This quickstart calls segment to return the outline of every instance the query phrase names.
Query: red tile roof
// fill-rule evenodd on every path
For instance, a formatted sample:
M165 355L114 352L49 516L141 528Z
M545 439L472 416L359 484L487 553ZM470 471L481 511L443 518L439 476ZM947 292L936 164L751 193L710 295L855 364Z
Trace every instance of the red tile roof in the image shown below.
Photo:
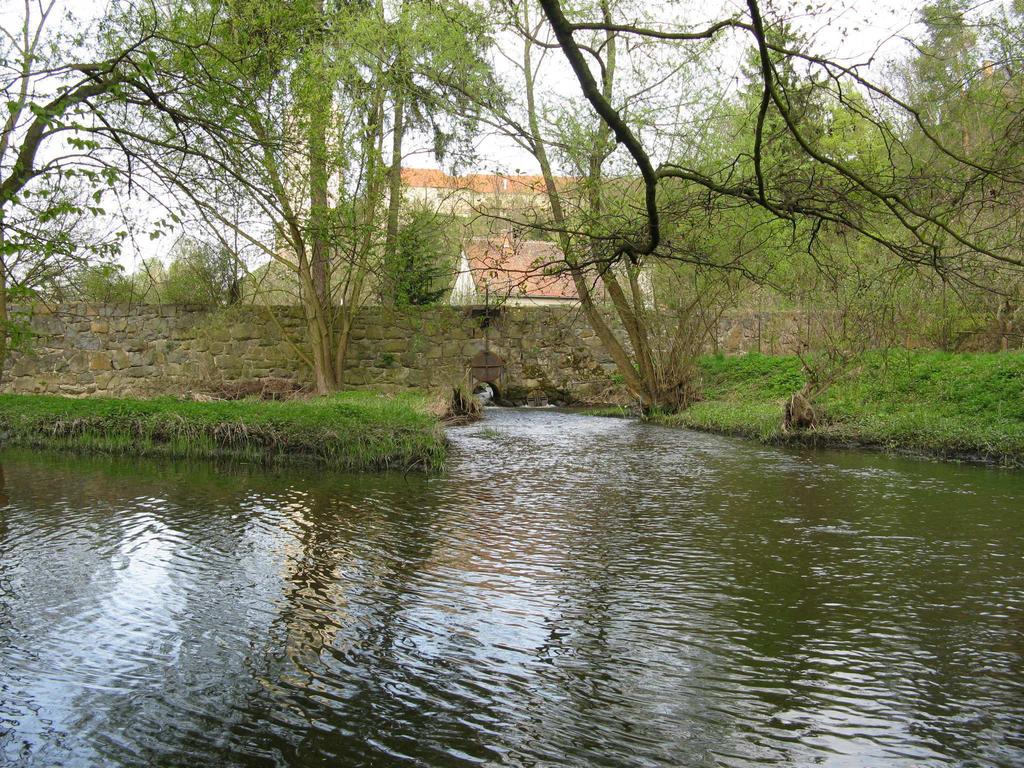
M454 188L451 183L454 178L440 170L421 168L403 168L401 170L401 180L406 186L422 188L426 187L433 188Z
M513 297L577 300L578 296L574 283L565 266L561 250L551 242L523 240L506 233L501 236L489 238L475 238L467 242L464 249L477 290L481 295L487 293L498 298Z
M471 174L464 176L452 176L440 170L423 168L401 168L402 183L411 188L432 188L454 190L465 190L482 193L500 194L531 193L537 194L545 191L544 177L537 175ZM563 186L571 180L567 177L556 177L555 181L558 186Z

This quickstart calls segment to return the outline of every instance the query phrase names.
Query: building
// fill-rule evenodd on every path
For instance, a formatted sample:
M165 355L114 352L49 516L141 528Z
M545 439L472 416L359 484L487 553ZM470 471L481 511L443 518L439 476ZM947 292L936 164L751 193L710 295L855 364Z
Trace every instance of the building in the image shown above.
M415 168L402 168L401 175L404 191L404 198L407 202L426 206L439 212L462 216L469 216L475 213L501 211L543 211L549 208L543 176L533 175L472 174L462 176L454 176L437 169ZM566 177L556 177L556 184L564 188L571 180Z
M575 285L565 266L561 250L551 242L520 239L509 232L495 237L470 239L465 243L460 258L455 281L450 297L450 303L458 305L492 305L521 306L576 305L579 301Z

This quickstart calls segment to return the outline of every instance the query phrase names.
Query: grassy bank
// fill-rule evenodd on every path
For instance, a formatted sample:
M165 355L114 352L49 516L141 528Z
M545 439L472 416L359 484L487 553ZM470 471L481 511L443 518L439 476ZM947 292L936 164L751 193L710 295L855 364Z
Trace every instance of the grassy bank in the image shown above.
M714 432L750 437L769 443L866 447L916 453L942 458L990 462L1024 467L1024 353L960 354L896 351L873 354L845 380L832 387L817 403L824 416L816 429L787 435L780 427L785 399L805 383L797 359L757 355L705 358L702 363L706 399L680 414L658 417L658 421Z
M311 463L347 470L435 468L444 461L444 439L435 416L428 412L425 399L416 396L384 397L373 393L348 392L329 397L278 402L240 400L236 401L198 402L164 398L148 400L95 398L81 399L31 395L0 395L0 445L8 445L112 454L185 458L221 458L262 463Z

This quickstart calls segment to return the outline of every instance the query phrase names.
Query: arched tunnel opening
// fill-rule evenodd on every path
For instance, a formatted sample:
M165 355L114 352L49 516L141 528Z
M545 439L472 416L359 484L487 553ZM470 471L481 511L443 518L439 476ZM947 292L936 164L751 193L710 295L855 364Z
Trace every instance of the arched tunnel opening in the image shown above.
M500 399L501 394L496 382L500 380L504 370L504 361L490 350L485 350L474 356L470 362L471 371L474 382L473 395L483 405L493 404Z
M497 386L492 382L477 382L473 391L473 395L479 400L482 405L488 405L492 404L500 398L500 393Z

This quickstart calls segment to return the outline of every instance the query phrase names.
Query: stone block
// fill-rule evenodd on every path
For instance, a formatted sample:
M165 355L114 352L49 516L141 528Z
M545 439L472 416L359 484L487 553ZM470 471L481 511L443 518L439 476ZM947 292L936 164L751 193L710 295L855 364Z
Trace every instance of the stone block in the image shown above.
M110 370L112 366L110 354L105 352L95 352L89 355L89 370L96 371Z
M128 355L129 363L128 367L151 365L154 363L154 353L152 349L144 349L144 350L132 353Z
M236 340L249 340L259 338L262 334L262 330L254 324L246 323L242 323L231 326L229 333L231 339Z
M67 369L73 373L77 373L87 371L90 367L90 357L88 353L83 351L76 351L67 358L66 365Z
M430 376L426 371L414 369L409 371L405 382L408 387L417 388L424 388L430 384Z
M482 339L475 339L464 342L461 346L461 354L468 359L485 350L488 345L486 341Z
M11 366L10 372L12 377L20 377L30 375L37 369L37 362L30 357L25 355L19 355L15 362Z

